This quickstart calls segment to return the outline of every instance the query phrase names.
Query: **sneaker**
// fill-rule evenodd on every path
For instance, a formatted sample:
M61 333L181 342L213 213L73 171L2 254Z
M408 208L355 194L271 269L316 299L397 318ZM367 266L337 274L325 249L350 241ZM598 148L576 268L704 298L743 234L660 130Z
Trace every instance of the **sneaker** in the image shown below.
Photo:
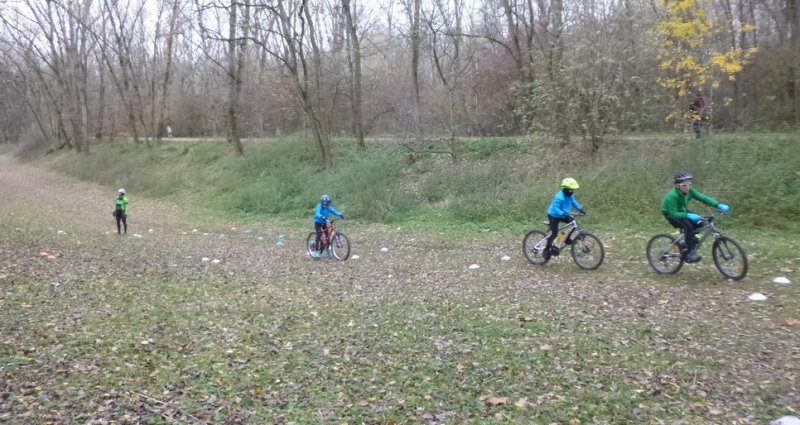
M695 249L689 251L686 255L686 262L689 263L693 263L698 262L702 260L702 256L697 253Z
M311 255L314 258L321 258L322 256L322 255L321 251L313 251Z
M542 251L542 258L546 261L548 261L551 257L551 253L550 249L547 249L547 248Z
M552 256L557 256L560 254L560 250L557 246L553 245L550 250Z

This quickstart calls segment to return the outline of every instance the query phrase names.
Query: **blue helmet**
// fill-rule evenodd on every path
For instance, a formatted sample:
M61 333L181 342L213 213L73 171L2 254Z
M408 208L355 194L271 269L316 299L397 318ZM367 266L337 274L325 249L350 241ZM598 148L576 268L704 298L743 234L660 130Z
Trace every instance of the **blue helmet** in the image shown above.
M673 178L674 184L677 184L687 180L693 180L693 178L692 174L686 171L681 171L677 173L676 173Z
M321 196L320 201L323 206L327 206L331 204L331 198L329 195L325 194Z

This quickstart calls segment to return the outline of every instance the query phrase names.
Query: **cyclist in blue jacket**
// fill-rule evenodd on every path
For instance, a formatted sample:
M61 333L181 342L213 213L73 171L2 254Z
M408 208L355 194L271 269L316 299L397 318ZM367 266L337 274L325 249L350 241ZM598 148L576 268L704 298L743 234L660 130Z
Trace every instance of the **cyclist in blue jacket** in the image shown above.
M332 206L332 200L330 196L325 194L320 197L320 203L315 208L315 214L313 219L316 233L315 245L317 249L313 255L316 259L322 257L322 251L320 248L322 231L327 228L327 219L330 214L332 214L344 220L344 215Z
M555 194L547 211L550 231L547 241L546 247L543 253L543 259L549 260L552 248L552 244L558 233L558 227L561 222L568 223L573 220L572 212L573 208L577 210L582 214L585 214L585 210L582 205L578 202L574 195L574 191L579 188L578 182L573 178L567 177L562 180L561 185L561 190Z

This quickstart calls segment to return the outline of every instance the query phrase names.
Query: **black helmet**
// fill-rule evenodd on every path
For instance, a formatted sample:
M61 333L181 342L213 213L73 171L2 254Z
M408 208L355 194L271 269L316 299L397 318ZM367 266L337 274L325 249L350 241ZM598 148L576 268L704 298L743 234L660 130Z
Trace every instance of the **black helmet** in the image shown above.
M684 171L683 171L676 173L674 176L674 183L677 184L687 180L692 180L693 178L692 174L688 172Z

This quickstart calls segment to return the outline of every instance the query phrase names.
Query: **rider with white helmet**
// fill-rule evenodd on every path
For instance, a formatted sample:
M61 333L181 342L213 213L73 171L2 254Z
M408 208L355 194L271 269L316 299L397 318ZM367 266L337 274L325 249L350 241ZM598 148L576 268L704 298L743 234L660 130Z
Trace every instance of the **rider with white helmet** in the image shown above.
M128 204L127 191L123 188L118 189L118 194L115 200L114 210L112 214L115 217L118 231L118 235L122 233L121 228L121 222L124 226L124 233L127 234L127 226Z

